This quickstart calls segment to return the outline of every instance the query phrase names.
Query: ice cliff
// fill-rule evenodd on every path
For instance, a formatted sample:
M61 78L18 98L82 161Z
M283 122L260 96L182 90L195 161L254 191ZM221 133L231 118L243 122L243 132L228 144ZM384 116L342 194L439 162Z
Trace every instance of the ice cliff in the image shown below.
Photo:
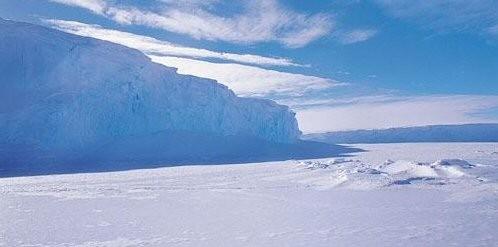
M291 143L296 141L300 134L294 114L286 107L267 100L238 97L226 87L212 80L177 74L175 69L153 63L139 51L96 39L82 37L35 25L0 19L0 168L19 162L62 160L66 156L98 149L102 145L111 146L114 139L126 144L126 150L134 150L133 145L140 148L141 142L132 144L134 139L148 142L146 136L154 136L155 141L166 140L174 133L175 141L168 140L171 147L182 140L180 133L191 135L216 136L216 140L225 136L241 138L246 137L277 143ZM217 145L215 141L204 145ZM160 140L155 133L162 133ZM160 152L169 153L164 150L156 150Z
M397 128L383 129L363 130L341 131L322 133L310 134L303 136L303 139L327 143L355 144L356 143L388 143L433 142L498 142L498 124L487 123L489 124L473 124L451 125L437 125Z

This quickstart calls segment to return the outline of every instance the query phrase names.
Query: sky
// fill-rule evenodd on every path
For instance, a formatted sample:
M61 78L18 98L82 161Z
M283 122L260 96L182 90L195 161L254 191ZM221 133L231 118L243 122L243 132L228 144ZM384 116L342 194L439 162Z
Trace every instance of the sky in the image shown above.
M123 0L0 0L0 18L34 23L80 35L116 42L142 51L155 62L178 69L179 73L214 79L227 86L240 96L272 99L295 110L301 131L305 133L360 129L367 129L438 124L453 124L498 122L498 0L446 0L424 1L400 0L327 0L313 1L291 0L145 0L141 1Z

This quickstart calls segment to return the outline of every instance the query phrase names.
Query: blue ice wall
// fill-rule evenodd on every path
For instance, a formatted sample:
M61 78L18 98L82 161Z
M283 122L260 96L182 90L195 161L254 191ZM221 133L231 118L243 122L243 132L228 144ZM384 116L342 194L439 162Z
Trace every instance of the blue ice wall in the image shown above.
M198 133L205 135L250 137L277 143L293 143L299 138L300 132L293 112L286 107L267 100L240 98L225 86L212 80L177 74L175 69L153 63L144 55L138 51L108 42L73 35L35 25L4 20L0 21L0 162L5 164L19 158L23 160L36 160L42 156L60 158L71 153L82 153L115 140L132 139L144 140L139 137L176 131ZM133 150L133 146L127 141L126 150ZM142 143L136 142L137 148Z

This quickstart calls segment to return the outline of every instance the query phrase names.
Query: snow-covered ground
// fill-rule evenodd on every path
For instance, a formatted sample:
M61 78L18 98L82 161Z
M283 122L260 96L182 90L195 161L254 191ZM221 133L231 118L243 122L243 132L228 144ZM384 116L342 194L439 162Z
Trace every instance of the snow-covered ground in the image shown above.
M498 143L467 144L457 143L419 143L415 144L375 144L354 146L367 150L347 158L333 158L317 160L275 162L252 164L174 167L120 172L9 178L0 178L0 246L216 246L498 246Z

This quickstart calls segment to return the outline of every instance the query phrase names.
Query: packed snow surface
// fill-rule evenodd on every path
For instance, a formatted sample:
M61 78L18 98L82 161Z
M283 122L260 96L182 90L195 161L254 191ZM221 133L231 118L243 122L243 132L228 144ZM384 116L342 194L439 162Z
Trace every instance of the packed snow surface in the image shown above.
M150 163L165 161L174 156L180 160L188 159L187 155L202 151L193 149L196 142L205 141L204 146L217 146L226 135L242 144L245 137L280 143L291 143L297 140L300 134L294 114L286 107L267 100L238 97L226 87L212 80L178 74L175 69L156 64L138 51L115 44L90 38L82 37L30 24L10 21L0 19L0 170L27 164L41 165L59 163L72 165L96 161L103 152L127 153L131 160L140 156L136 151L145 143L150 146L162 147L144 161ZM190 144L177 152L171 142Z
M348 157L245 164L174 167L120 172L5 178L0 179L0 246L258 246L496 246L498 239L498 143L419 143L415 144L363 144L354 146L366 150Z

